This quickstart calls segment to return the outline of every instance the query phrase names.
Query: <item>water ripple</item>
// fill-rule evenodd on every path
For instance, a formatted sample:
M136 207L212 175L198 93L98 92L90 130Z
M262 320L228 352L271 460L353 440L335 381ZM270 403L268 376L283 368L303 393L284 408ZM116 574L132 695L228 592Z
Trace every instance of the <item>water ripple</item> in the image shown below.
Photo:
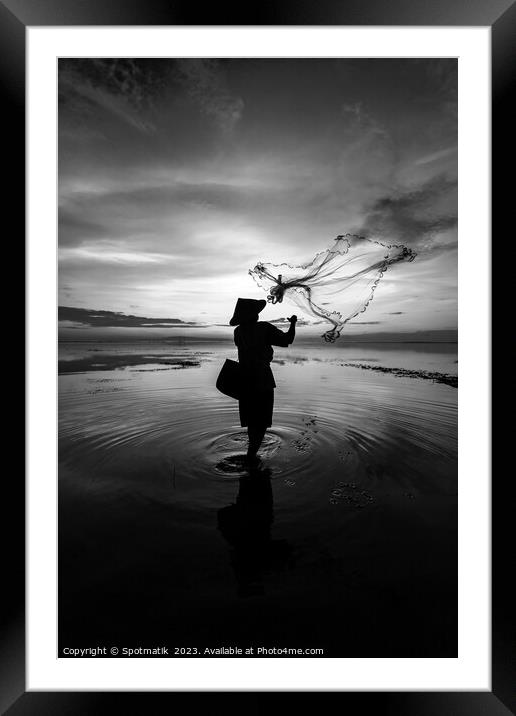
M327 484L329 500L334 504L369 506L375 498L371 492L395 484L407 491L435 488L445 489L450 472L450 461L456 460L456 393L443 386L368 374L366 381L350 380L341 372L338 390L330 380L300 389L297 383L277 394L273 427L268 430L261 452L262 463L270 468L273 479L281 478L282 484L295 492L301 486ZM106 380L100 373L98 381L82 376L63 376L59 401L60 464L81 465L98 475L104 469L133 471L146 469L149 492L153 489L152 479L159 481L173 469L190 485L237 480L248 471L244 457L247 447L246 429L239 426L236 403L217 393L197 377L203 371L198 369L195 377L186 371L165 376L159 372L133 375L128 382L126 374L109 386L110 392L96 392L96 384ZM360 488L358 492L344 486L353 483ZM432 479L428 474L428 462L432 460Z

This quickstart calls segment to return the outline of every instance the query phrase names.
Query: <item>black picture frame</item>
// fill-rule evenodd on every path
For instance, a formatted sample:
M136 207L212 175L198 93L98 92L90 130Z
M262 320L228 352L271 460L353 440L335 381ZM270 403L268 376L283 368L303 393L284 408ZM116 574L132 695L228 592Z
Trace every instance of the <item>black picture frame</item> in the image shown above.
M10 244L24 247L23 222L25 210L25 30L30 26L97 25L305 25L490 26L492 35L492 232L502 240L502 230L507 226L511 200L510 161L514 130L510 106L510 79L514 67L516 27L516 5L510 0L434 0L430 3L425 0L320 0L316 3L289 0L242 4L236 8L216 3L202 7L197 4L166 0L19 0L0 0L0 84L2 97L4 134L13 152L4 194L17 228ZM496 477L493 470L492 492L492 691L444 692L338 692L339 707L354 711L370 707L381 713L403 715L433 714L504 715L516 712L516 629L510 585L510 564L514 562L512 532L512 501L507 498L507 480L501 470ZM4 514L9 514L9 539L4 572L9 580L4 589L2 656L0 660L2 712L14 716L29 714L96 714L103 709L128 713L154 713L175 703L182 693L130 692L25 692L25 488L21 470L4 477ZM214 712L223 694L194 693L196 707ZM268 692L254 694L251 704L246 698L245 709L259 711L270 701ZM508 440L507 427L501 426L494 437L493 456ZM292 706L288 693L274 694L276 705ZM240 704L246 693L235 693L236 701ZM304 700L315 698L309 693L301 695Z

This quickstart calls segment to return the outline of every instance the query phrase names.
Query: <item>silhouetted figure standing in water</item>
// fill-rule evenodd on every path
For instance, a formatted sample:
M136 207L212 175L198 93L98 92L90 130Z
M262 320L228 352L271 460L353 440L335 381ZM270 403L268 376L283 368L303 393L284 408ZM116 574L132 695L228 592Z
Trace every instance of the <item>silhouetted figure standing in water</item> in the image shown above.
M236 326L234 333L234 340L237 347L241 374L241 395L239 401L239 411L241 426L248 428L249 443L247 455L250 462L255 462L267 428L272 425L275 381L270 365L273 358L273 346L287 347L294 341L297 318L294 314L289 319L290 329L285 333L269 322L258 321L259 314L267 304L266 300L243 299L239 297L233 316L230 321L230 326Z

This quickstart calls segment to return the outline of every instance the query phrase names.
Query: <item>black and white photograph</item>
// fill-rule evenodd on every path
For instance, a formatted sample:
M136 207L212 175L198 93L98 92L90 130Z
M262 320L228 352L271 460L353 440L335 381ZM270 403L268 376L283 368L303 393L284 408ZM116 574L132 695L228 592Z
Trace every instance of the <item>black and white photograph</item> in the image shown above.
M492 428L492 392L508 373L491 370L496 291L501 306L511 283L490 274L508 253L492 249L509 241L515 6L514 0L438 0L247 4L232 7L151 0L0 0L2 122L7 150L5 200L7 266L25 268L25 394L14 377L8 441L19 433L15 410L25 402L25 470L4 481L7 533L0 669L0 711L11 716L159 712L181 707L191 692L208 711L228 692L257 694L245 707L259 711L280 693L331 694L340 709L406 715L507 716L515 711L510 477L494 467L509 444L507 419Z
M58 370L58 657L109 657L112 645L120 645L119 657L457 657L457 395L458 391L457 294L457 58L147 58L61 57L58 61Z

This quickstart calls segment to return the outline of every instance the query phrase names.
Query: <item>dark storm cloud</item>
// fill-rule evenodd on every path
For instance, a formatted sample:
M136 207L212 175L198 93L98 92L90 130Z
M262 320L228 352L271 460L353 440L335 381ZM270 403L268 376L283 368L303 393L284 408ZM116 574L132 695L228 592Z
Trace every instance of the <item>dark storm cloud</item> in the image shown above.
M155 126L150 117L153 110L153 102L156 92L164 87L158 71L160 64L151 64L132 59L61 59L59 63L59 97L61 105L67 109L81 113L85 112L91 114L96 110L101 109L121 120L140 132L151 133L155 131Z
M108 229L108 235L112 233L112 227L109 228L98 222L91 221L80 214L82 212L59 209L58 227L59 233L58 237L60 246L67 246L76 245L81 243L86 239L105 237Z
M242 98L233 94L229 88L222 61L211 59L193 58L186 60L178 60L176 66L177 77L183 82L189 95L198 105L203 113L214 120L218 127L224 132L231 132L242 117L244 106L244 102Z
M162 327L179 326L184 327L198 325L193 322L186 322L176 318L154 318L140 317L111 311L87 309L73 307L59 306L58 311L58 321L65 321L92 327Z
M364 221L358 232L372 238L386 237L393 242L406 244L412 247L423 249L432 248L432 240L437 234L455 228L457 224L457 182L441 175L434 177L418 188L390 193L374 201L368 210Z
M430 86L435 90L434 95L437 100L440 101L444 109L454 120L457 116L458 98L457 90L458 86L457 60L445 60L436 58L423 60ZM426 101L431 101L429 96Z

